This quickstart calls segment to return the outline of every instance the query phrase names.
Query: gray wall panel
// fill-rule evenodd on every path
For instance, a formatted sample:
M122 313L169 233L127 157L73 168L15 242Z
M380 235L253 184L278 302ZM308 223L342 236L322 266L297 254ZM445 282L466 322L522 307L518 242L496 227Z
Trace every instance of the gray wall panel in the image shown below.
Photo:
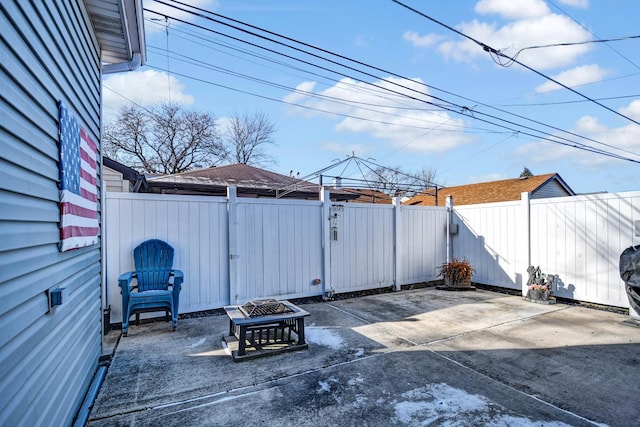
M0 268L0 396L0 425L71 425L95 371L101 351L101 334L100 245L60 254L57 245L59 241L57 100L63 100L95 141L99 142L100 110L100 65L98 49L83 2L0 2L0 145ZM49 313L45 291L54 284L66 289L64 303Z

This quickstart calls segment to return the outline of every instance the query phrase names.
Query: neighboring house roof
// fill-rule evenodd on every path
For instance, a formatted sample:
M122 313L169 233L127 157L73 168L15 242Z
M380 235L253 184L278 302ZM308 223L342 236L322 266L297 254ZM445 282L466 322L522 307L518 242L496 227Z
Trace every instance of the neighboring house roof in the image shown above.
M359 189L343 188L342 190L353 194L357 197L353 200L349 200L349 203L362 203L385 204L392 204L392 197L384 193L377 190L365 189Z
M103 166L111 169L115 171L119 172L124 180L130 181L131 185L130 186L131 192L144 192L148 191L148 184L144 175L131 168L124 165L114 160L107 157L103 157Z
M146 47L143 12L143 0L84 0L101 50L102 71L104 74L132 70L145 63L146 59Z
M548 174L480 183L442 188L438 190L437 206L444 206L448 195L453 196L453 205L465 205L520 200L523 192L531 193L531 198L538 198L568 196L576 195L573 191L556 172ZM412 198L405 204L412 205L435 206L435 199L433 195L423 193Z
M192 194L225 196L227 192L227 187L236 187L238 196L243 197L276 197L318 200L321 186L297 178L276 173L244 164L234 164L190 171L175 174L152 177L147 179L153 191L176 194ZM357 195L334 189L331 193L332 200L349 200L357 197Z

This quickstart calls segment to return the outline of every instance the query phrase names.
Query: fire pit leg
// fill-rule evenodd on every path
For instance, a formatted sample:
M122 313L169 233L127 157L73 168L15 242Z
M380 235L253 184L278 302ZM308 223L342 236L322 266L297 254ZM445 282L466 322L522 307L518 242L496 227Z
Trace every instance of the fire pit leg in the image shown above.
M298 345L302 345L306 344L305 340L304 325L304 318L300 318L296 319L296 327L298 335Z
M245 325L240 325L239 327L238 342L238 349L237 353L239 357L245 355L246 351L246 340L247 326Z

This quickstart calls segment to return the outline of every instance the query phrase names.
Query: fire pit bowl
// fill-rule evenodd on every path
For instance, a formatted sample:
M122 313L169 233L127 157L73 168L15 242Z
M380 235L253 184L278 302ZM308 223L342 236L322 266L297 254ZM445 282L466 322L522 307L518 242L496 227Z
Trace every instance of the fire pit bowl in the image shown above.
M229 335L222 337L232 354L234 361L239 361L296 350L307 349L309 345L305 342L304 329L304 318L311 314L286 300L267 299L250 301L242 305L226 306L224 310L229 318Z
M293 304L288 305L283 302L273 299L265 299L263 300L253 300L239 306L239 310L248 318L287 313L292 313L293 311L289 306Z

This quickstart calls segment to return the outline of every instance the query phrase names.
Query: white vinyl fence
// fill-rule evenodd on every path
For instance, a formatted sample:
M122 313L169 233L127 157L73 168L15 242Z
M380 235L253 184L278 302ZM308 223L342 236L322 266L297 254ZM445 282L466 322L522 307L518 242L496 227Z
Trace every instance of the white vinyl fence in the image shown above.
M560 276L556 295L577 300L628 308L624 284L618 274L619 255L626 248L640 243L640 192L529 200L525 192L521 201L455 207L450 215L446 207L330 203L328 191L323 194L323 201L314 201L235 198L235 189L229 188L229 197L190 196L128 193L107 193L105 204L105 275L106 301L111 307L111 323L121 322L121 298L117 280L120 274L133 269L132 254L134 247L146 239L157 238L169 242L176 250L174 267L184 271L185 281L180 299L180 312L185 313L217 308L260 298L297 298L388 287L436 280L439 265L446 261L448 247L452 256L469 258L476 271L473 281L478 283L525 291L528 265L540 266L543 272ZM450 217L450 239L447 243L447 223Z
M133 270L132 252L136 245L147 239L156 238L168 241L175 249L174 268L184 270L185 280L180 298L180 312L185 313L217 308L259 298L297 298L378 288L436 280L438 266L446 260L446 208L418 208L414 207L364 204L339 204L330 202L328 192L323 195L325 201L315 201L235 198L235 189L230 189L229 198L218 197L125 193L107 193L105 205L105 280L107 292L106 300L111 309L111 323L121 322L121 296L117 281L119 274Z
M521 201L454 207L453 222L459 226L458 234L452 236L453 256L466 257L471 261L476 270L475 282L526 291L527 274L526 270L529 265L539 266L544 273L559 275L558 287L554 292L558 296L588 302L628 308L628 302L623 282L619 275L619 256L626 247L640 244L640 192L628 192L529 200L525 192Z

